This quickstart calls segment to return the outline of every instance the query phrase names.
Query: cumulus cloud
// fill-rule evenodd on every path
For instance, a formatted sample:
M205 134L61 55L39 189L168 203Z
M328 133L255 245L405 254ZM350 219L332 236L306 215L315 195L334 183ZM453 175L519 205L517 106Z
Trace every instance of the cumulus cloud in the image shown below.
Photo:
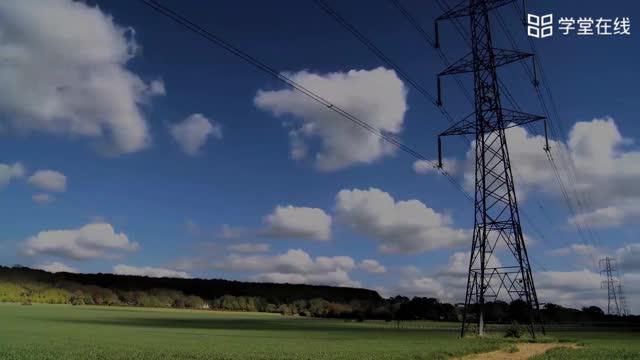
M548 271L535 273L534 276L538 297L543 302L550 302L573 308L592 305L601 306L606 305L606 295L600 287L601 279L600 274L587 270L580 271Z
M165 85L163 81L158 79L159 80L154 80L150 82L149 87L150 92L155 95L164 95L166 94L166 90Z
M622 136L614 120L609 117L576 123L569 132L567 142L550 140L550 145L562 179L569 189L569 195L574 199L576 191L582 205L578 210L583 212L568 220L570 225L605 228L640 221L640 187L636 186L640 178L640 151L626 149L633 141ZM561 190L557 183L554 173L542 149L543 137L530 135L524 127L514 127L506 131L508 144L518 144L509 148L514 171L514 181L517 185L519 200L532 191L540 191L557 197L561 197ZM465 182L468 187L473 186L474 173L473 160L475 143L472 143L465 164ZM575 176L569 177L568 173L573 173L569 160L575 165Z
M566 256L573 255L577 256L581 263L588 265L593 265L597 264L599 257L606 252L602 249L592 245L580 244L573 244L569 246L561 248L553 249L546 252L547 255L554 256Z
M170 126L170 132L172 136L179 145L183 151L185 153L192 156L197 155L199 151L206 142L209 137L220 139L222 138L222 129L220 125L207 118L202 114L197 113L191 115L180 122Z
M123 275L131 275L140 276L157 277L180 278L191 278L191 275L185 272L181 271L177 271L169 269L150 267L139 267L122 264L119 264L112 267L112 269L114 274Z
M32 256L43 254L54 255L66 258L81 260L101 258L113 258L124 252L129 252L137 250L138 246L137 242L131 242L124 233L116 233L112 225L105 223L92 223L83 226L78 229L60 230L52 230L42 231L26 240L23 244L25 254Z
M66 190L67 182L67 177L63 174L57 171L51 170L38 170L27 179L27 182L31 185L43 190L50 191L59 192L63 192Z
M372 259L366 259L361 261L358 265L358 267L362 270L373 273L384 273L386 272L386 268L376 260Z
M113 18L102 11L83 2L67 0L8 0L0 2L0 81L3 85L3 93L0 99L0 110L5 128L24 133L37 131L75 137L84 137L97 140L103 150L113 154L129 153L141 150L150 143L149 127L140 109L152 96L164 93L164 84L159 80L147 83L126 68L126 64L137 54L138 46L134 38L135 30L117 25Z
M314 161L316 168L322 171L332 171L358 164L369 164L382 157L393 154L397 149L374 134L365 130L326 107L318 103L293 89L259 90L253 101L257 107L279 117L289 115L302 121L294 124L288 124L292 158L298 160L310 158ZM394 71L380 67L372 70L358 70L320 74L303 71L285 74L290 79L325 98L336 106L366 122L373 127L389 134L397 134L401 132L407 106L406 101L407 90Z
M233 244L228 246L227 248L229 251L243 253L259 253L268 252L270 248L269 244L261 243L240 243L238 244Z
M49 263L44 263L36 265L35 268L54 273L61 272L76 273L79 271L75 268L67 265L61 262L47 262Z
M351 279L346 271L339 269L337 270L319 274L302 274L280 273L267 273L258 275L251 278L255 281L280 283L303 284L310 284L329 285L347 287L360 287L361 283Z
M400 294L412 296L419 296L432 297L451 302L463 302L466 290L469 261L469 254L465 252L456 252L449 257L448 263L437 270L426 273L412 266L410 271L402 271L402 275L396 285L387 291L392 295ZM605 296L600 287L600 274L587 270L581 271L551 271L535 272L533 275L538 296L540 302L553 303L569 307L578 307L590 305L602 306ZM489 260L488 267L498 267L504 266L497 257L493 257ZM503 291L500 300L510 301ZM498 286L497 279L495 279L494 288Z
M625 272L640 272L640 243L632 243L624 246L616 251L616 257L619 265L623 268ZM640 276L640 274L637 275Z
M189 256L179 257L175 259L165 266L169 268L181 271L209 270L213 266L213 262L209 256L201 255L196 256L192 257Z
M247 229L246 229L239 227L235 227L227 224L223 224L220 228L218 232L218 236L222 237L221 238L230 240L233 239L237 239L243 237L247 235Z
M53 195L45 193L40 193L32 195L32 200L37 203L42 204L46 204L55 201L55 197Z
M391 295L417 296L437 298L446 301L458 301L459 294L464 294L466 283L466 269L463 268L465 253L457 252L450 256L448 265L442 267L439 271L435 271L428 273L423 272L418 267L411 265L403 267L398 282L393 285L388 291ZM468 264L468 255L466 259Z
M413 170L418 174L425 174L436 173L440 170L433 166L433 163L437 164L437 160L426 161L424 160L418 160L413 163ZM443 159L443 163L442 166L444 171L450 174L455 174L458 170L458 161L454 159Z
M331 239L331 217L320 208L298 207L290 206L277 206L272 213L268 215L263 219L266 226L262 234L270 237L300 239L323 240L325 241Z
M418 253L436 249L453 247L467 244L471 235L469 231L452 228L452 221L450 217L437 212L418 200L397 201L389 194L373 187L367 190L341 190L338 194L336 200L336 212L338 217L350 227L356 231L371 237L380 242L379 250L384 253Z
M569 219L569 224L574 225L578 225L584 228L606 228L618 226L628 223L636 223L640 222L640 198L633 198L628 200L620 200L617 204L599 208L594 210L579 214Z
M257 281L303 283L343 286L360 286L359 283L350 279L348 272L356 267L355 261L351 257L345 256L339 256L329 257L321 256L314 258L301 249L291 249L284 253L277 255L249 255L231 254L221 263L216 266L229 271L260 273L252 276L252 279Z
M9 184L12 179L24 177L25 170L22 164L18 162L11 165L4 164L0 164L0 188L2 188Z

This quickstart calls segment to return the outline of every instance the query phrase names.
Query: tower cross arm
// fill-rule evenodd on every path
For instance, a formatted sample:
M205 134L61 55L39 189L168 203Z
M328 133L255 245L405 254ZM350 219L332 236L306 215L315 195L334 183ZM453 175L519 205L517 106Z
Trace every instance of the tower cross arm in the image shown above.
M462 2L455 6L445 13L437 18L436 20L444 20L473 15L494 9L515 1L516 0L488 0L484 1L485 5L484 8L479 6L470 4L469 0L463 0Z
M475 65L477 60L473 58L473 54L469 52L466 56L452 64L439 74L439 76L450 75L472 72L475 70ZM495 67L501 66L533 56L534 54L523 52L494 48ZM488 69L493 65L486 59L488 61L483 61L478 70L484 70Z
M489 130L488 132L496 131L501 128L506 129L527 124L533 122L545 119L545 117L507 109L500 109L502 120L500 120L495 114L492 116L484 119L485 123L484 128ZM449 128L440 134L439 136L466 135L477 134L477 126L475 112L454 124Z

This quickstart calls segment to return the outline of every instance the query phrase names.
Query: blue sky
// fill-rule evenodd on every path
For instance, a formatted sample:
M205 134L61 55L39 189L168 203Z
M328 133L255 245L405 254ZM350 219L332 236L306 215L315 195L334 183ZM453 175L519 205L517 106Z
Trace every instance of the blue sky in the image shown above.
M469 252L472 206L441 174L416 172L412 157L391 149L327 111L313 106L272 78L153 12L141 3L120 1L77 2L51 0L38 7L35 1L8 2L0 7L0 59L0 77L6 85L0 107L3 196L0 262L88 272L116 272L277 281L322 283L377 288L385 295L426 295L458 302L464 282L464 254ZM609 254L619 258L629 299L640 290L640 263L632 257L640 251L637 233L640 216L640 194L634 185L640 178L639 128L636 123L638 46L634 27L640 6L632 2L618 0L573 2L529 1L529 12L574 17L631 17L631 36L560 36L535 40L560 116L552 119L564 132L552 141L563 177L567 170L562 155L574 160L579 181L567 185L578 190L584 203L572 221L538 141L520 128L509 134L516 185L521 193L521 208L540 231L523 222L542 300L577 306L587 303L602 304L606 297L593 259ZM166 2L170 7L362 118L393 133L404 143L428 157L436 158L436 135L449 125L440 112L311 1ZM446 66L388 0L330 3L417 82L435 94L435 75ZM500 76L526 112L541 113L540 105L521 67L517 63L501 69ZM457 118L468 115L472 109L452 79L443 80L444 106ZM457 166L452 175L465 185L467 144L451 137L444 142L445 157ZM440 25L442 50L454 61L469 50L451 23ZM433 18L443 12L434 2L401 1L431 35ZM523 51L529 51L529 42L512 6L500 10ZM494 16L496 47L508 48L508 43ZM582 238L572 225L577 221L591 233ZM471 77L460 77L470 89ZM640 304L630 302L633 312Z

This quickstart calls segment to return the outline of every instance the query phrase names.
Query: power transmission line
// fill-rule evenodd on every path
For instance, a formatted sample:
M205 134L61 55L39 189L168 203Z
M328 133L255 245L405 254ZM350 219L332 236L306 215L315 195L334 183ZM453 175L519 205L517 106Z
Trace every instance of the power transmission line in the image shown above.
M552 169L554 177L560 188L563 199L572 217L576 219L577 213L576 208L579 204L576 200L576 206L571 198L553 157L551 151L547 151L547 158ZM538 86L538 82L535 76L535 72L530 70L525 62L521 62L529 78L535 86L536 94L540 103L544 113L550 124L554 124L541 91ZM594 235L590 232L585 232L580 223L577 220L574 224L579 236L584 244L593 243L587 239L586 235L590 235L592 239ZM468 38L469 34L464 27L457 19L453 19L454 26L463 39L470 45ZM451 10L444 0L435 0L444 12ZM562 139L557 133L552 125L551 130L555 138ZM555 151L561 154L561 160L564 160L564 152L560 151ZM534 135L536 134L535 128L529 127ZM535 45L532 44L533 53L536 53ZM500 82L501 89L506 88L502 82ZM517 46L513 40L512 45L518 50ZM597 260L593 257L595 266L597 266ZM569 183L576 183L575 178ZM572 160L569 164L573 165ZM499 17L499 12L495 12L497 13ZM531 39L528 40L532 43ZM508 32L508 28L505 30ZM569 168L567 165L565 168ZM577 195L574 197L577 199Z
M341 15L325 0L314 0L314 2L344 28L351 33L380 59L399 74L399 76L405 80L440 110L448 121L453 125L454 121L448 112L441 106L440 95L436 101L435 97L414 80L370 40ZM409 20L419 31L430 45L435 46L435 42L420 26L410 14L398 1L391 1ZM546 241L545 237L530 217L525 213L521 213L526 222L530 224L532 229L541 240ZM471 103L474 103L468 91L456 76L456 81ZM440 49L436 49L440 57L448 66L450 64L444 53ZM536 265L544 271L548 270L546 266L536 261ZM465 136L462 137L469 146L472 142ZM536 200L535 200L540 208L544 207Z
M277 71L272 67L243 51L216 35L205 29L181 15L154 0L138 0L164 16L169 18L185 28L233 54L273 77L281 81L315 101L323 105L341 116L384 140L419 160L424 161L428 163L439 170L468 200L473 201L473 198L466 191L452 176L442 169L438 168L436 163L414 150L391 137L362 120L327 100L321 96L296 82L287 76Z
M607 307L607 314L620 316L623 315L621 309L619 302L619 296L618 289L621 288L619 284L617 268L614 258L606 257L600 260L601 276L603 273L607 280L602 280L601 287L607 287L608 302Z
M554 117L557 121L557 123L553 121L540 88L536 87L537 95L547 117L552 125L551 129L557 139L563 139L554 128L558 127L560 134L566 133L564 128L551 90L551 86L546 76L542 63L542 57L535 44L532 38L528 37L529 42L532 52L536 53L538 60L534 65L533 73L535 73L535 64L539 68L539 72L542 80L541 84L549 99ZM586 213L588 209L583 206L582 192L578 191L574 184L577 184L577 170L570 154L560 151L555 151L559 154L559 158L566 171L570 185L574 185L572 189L575 205L580 213ZM517 1L513 3L516 15L520 17L522 24L526 26L526 16ZM586 232L591 239L591 243L599 243L599 238L588 226ZM502 26L509 39L513 39L503 20L500 20ZM548 155L553 166L557 168L555 162L551 153L549 151ZM577 228L581 228L580 222L576 221L574 224ZM564 188L562 177L558 177L559 182ZM575 207L572 215L576 219ZM497 16L501 19L501 15L497 12ZM597 261L594 257L594 262L597 266ZM582 228L579 232L585 232ZM526 72L530 75L530 70ZM527 70L526 64L524 64Z
M400 77L407 82L422 95L429 100L432 105L436 106L439 110L452 125L455 122L452 116L447 111L445 108L441 107L438 99L410 76L364 35L359 31L345 19L332 7L324 0L313 0L317 5L340 24L344 28L351 33L371 51L383 61L388 66L395 70Z
M477 335L484 336L486 303L507 296L511 301L520 300L526 304L527 328L534 339L539 331L545 333L531 267L521 226L516 192L511 167L511 161L505 131L509 127L524 125L544 118L539 116L502 108L497 68L515 61L520 61L533 55L510 50L497 49L493 47L489 16L490 12L512 0L470 0L464 1L434 20L437 34L439 21L468 17L472 31L471 53L444 70L438 76L473 73L474 79L474 113L438 135L439 161L441 165L441 154L440 137L467 134L475 134L475 192L476 196L474 230L469 263L464 312L462 317L461 336L469 332L471 323L477 323ZM501 257L499 265L490 262L499 242L505 244L513 256ZM436 44L440 43L436 36Z
M412 15L398 0L389 0L399 11L422 37L426 41L429 46L434 48L443 62L448 67L452 65L442 50L438 47L436 47L436 42ZM527 213L521 211L521 215L536 235L544 242L546 242L546 238L535 223ZM501 91L503 89L508 100L517 111L522 111L520 107L515 100L507 88L499 78L498 80L501 85ZM453 75L454 78L459 87L465 95L468 100L473 106L474 102L469 92L457 76ZM543 206L535 197L533 200L541 211L545 218L550 223L552 223L551 219L546 216L546 211ZM547 272L547 267L534 260L537 266ZM463 137L470 146L471 143L465 135ZM526 124L531 129L535 131L531 124ZM517 173L517 169L513 170Z

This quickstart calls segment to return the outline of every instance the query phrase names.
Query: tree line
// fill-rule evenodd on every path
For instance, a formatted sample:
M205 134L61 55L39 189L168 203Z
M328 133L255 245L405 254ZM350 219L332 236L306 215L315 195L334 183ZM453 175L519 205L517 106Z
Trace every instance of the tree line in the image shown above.
M13 267L0 267L0 302L42 303L84 305L129 306L169 308L206 309L232 311L265 312L314 317L340 318L361 320L370 319L392 321L414 320L461 321L462 308L433 298L396 296L385 300L372 290L324 286L240 282L220 280L156 278L107 274L88 274L52 273L19 266ZM623 318L606 315L600 308L593 306L580 309L572 309L549 303L543 306L541 313L544 323L590 323L617 322L640 323L640 317L630 316ZM525 302L517 300L510 303L499 301L487 303L485 307L485 321L495 323L527 322L528 313Z

